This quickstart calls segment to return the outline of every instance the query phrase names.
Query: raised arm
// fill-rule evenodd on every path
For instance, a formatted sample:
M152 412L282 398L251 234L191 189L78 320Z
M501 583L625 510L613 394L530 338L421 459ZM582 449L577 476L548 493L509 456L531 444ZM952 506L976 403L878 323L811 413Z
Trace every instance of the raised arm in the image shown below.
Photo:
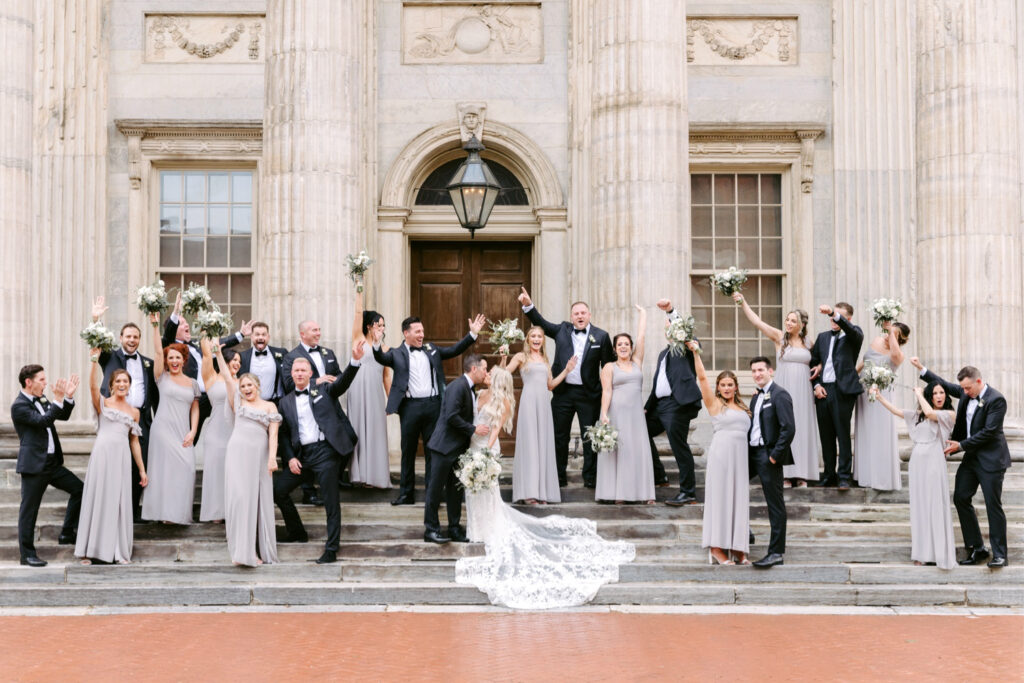
M639 312L638 328L636 338L633 357L635 362L642 367L644 357L647 315L646 309L638 304L636 306Z
M201 356L201 367L200 369L203 380L205 386L209 387L211 383L218 373L214 370L212 345L211 340L205 336L200 338ZM221 354L218 347L217 355Z
M694 352L697 347L696 342L691 341L686 343L692 354L694 361L694 369L698 384L701 390L703 401L708 410L709 414L713 416L718 414L721 410L721 406L708 380L707 374L700 354Z
M548 337L555 338L560 329L560 325L546 320L539 312L533 304L532 300L525 287L521 287L521 293L518 298L524 312L529 320L534 324L542 328Z
M959 399L963 397L963 388L957 383L950 382L937 375L937 374L927 369L922 366L920 377L926 383L936 382L942 385L947 394ZM921 364L919 360L916 366Z
M777 346L781 345L784 338L784 332L764 322L751 308L741 293L735 292L732 296L733 300L740 304L744 314L748 320L759 330L775 343Z
M919 405L926 418L932 421L938 421L938 412L933 407L929 405L928 401L924 395L924 390L920 387L915 387L914 392Z
M351 335L354 344L358 340L363 338L362 330L364 306L364 296L357 286L354 301L354 314Z
M98 415L101 411L103 398L101 392L101 373L99 360L100 356L100 349L90 349L90 356L91 365L90 374L90 390L92 402L95 411Z
M886 399L876 386L871 386L869 390L869 394L892 414L902 419L904 416L903 411L901 410Z
M219 374L225 382L228 404L231 410L235 411L235 395L238 383L236 379L231 376L230 369L223 356L221 346L216 346L214 349L219 370Z
M150 321L153 347L153 375L154 381L158 380L164 371L163 354L163 345L159 330L159 313L152 313L148 316Z
M904 353L900 345L896 331L896 326L887 321L885 324L888 337L890 359L894 367L899 367L904 360Z
M608 413L612 394L613 370L613 365L609 364L603 367L600 372L600 376L602 387L602 393L600 413L600 421L603 423L609 423Z
M354 379L359 369L359 364L365 352L365 342L361 342L354 343L352 351L352 360L346 367L342 375L329 385L328 390L329 395L336 398L345 393Z
M514 373L514 372L525 364L526 357L524 352L518 352L513 355L511 362L508 362L508 357L503 355L501 359L500 367L507 369L510 374ZM506 363L508 363L507 368Z

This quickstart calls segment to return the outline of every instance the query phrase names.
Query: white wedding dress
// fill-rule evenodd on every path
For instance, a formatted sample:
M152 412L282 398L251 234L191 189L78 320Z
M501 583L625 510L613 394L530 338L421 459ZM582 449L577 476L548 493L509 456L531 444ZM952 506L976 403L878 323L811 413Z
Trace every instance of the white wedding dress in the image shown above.
M502 501L499 486L478 493L466 492L467 534L472 542L485 542L486 556L460 558L456 564L456 583L473 585L487 594L492 604L519 609L548 609L578 606L590 602L603 584L617 582L619 565L633 560L636 554L633 544L621 541L606 541L598 535L594 520L556 515L538 518L517 511ZM474 436L470 447L475 449L486 446L487 437Z

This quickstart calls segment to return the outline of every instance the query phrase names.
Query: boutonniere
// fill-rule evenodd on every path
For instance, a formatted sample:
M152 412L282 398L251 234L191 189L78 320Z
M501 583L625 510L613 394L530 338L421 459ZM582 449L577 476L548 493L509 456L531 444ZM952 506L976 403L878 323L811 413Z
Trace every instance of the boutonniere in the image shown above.
M320 352L322 356L326 357L328 354L327 350L325 349L321 349Z
M315 397L318 396L319 393L317 389L311 389L310 391L310 395L311 397Z
M762 399L766 402L771 400L771 393L769 392L765 392L764 395L764 399Z
M275 352L274 355L275 358L280 359L282 358L282 353L280 352Z
M589 339L591 343L596 343L596 340L594 336L590 334Z
M45 406L49 404L48 400L45 396L41 396L39 400L39 403L43 406Z
M432 344L428 343L427 342L424 346L426 349L432 353L433 352L433 348Z
M143 364L145 368L150 368L152 364L151 365L151 361L147 360L145 360L144 359Z
M984 406L986 404L985 403L984 399L978 398L977 401L977 405L979 408Z

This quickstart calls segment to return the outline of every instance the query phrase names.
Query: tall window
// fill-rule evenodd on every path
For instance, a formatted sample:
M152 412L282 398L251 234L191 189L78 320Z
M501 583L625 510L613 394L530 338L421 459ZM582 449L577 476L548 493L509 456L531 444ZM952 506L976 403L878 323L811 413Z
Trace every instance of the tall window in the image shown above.
M254 199L252 170L160 170L159 274L168 287L185 288L191 282L207 285L215 302L226 312L231 314L236 324L251 317L252 304Z
M697 323L696 331L704 347L704 362L713 369L745 369L750 358L757 355L774 356L774 345L751 325L734 302L711 288L708 278L713 272L735 266L749 270L748 280L743 289L743 294L752 308L770 325L781 328L784 267L783 250L781 174L768 173L696 173L691 175L692 215L692 259L691 282L692 312Z

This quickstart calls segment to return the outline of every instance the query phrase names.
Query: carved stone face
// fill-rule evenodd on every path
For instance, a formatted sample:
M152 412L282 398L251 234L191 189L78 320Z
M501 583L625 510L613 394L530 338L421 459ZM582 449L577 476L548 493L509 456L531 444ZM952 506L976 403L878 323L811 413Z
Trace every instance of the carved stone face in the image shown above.
M462 124L469 130L475 130L479 124L479 117L477 113L471 111L464 114Z

